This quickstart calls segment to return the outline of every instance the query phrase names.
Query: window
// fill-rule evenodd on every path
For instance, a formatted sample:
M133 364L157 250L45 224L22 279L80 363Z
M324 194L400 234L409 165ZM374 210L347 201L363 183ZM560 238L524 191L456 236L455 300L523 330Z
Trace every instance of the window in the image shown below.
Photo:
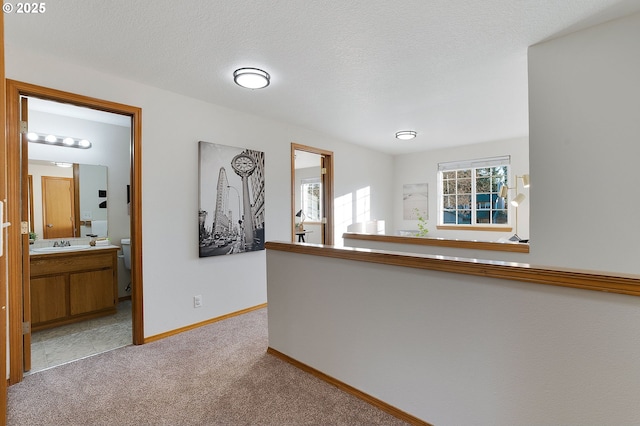
M320 222L322 217L321 192L321 182L319 177L315 178L302 179L301 188L302 209L307 221Z
M510 156L468 161L464 162L440 163L438 167L438 187L440 196L439 211L439 225L455 225L478 226L506 225L509 223L508 208L505 199L499 196L500 188L504 185L508 185Z

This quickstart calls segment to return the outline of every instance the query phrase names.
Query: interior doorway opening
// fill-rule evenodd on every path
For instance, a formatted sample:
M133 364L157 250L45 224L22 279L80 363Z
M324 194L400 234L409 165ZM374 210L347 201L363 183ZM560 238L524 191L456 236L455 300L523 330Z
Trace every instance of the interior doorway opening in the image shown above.
M32 202L27 193L29 187L27 159L22 154L28 152L28 108L24 99L33 98L86 108L92 110L113 113L124 117L130 121L129 164L129 175L130 188L126 188L129 199L129 220L131 252L131 306L132 344L142 344L144 339L142 306L141 197L141 108L125 105L11 80L7 80L7 116L6 120L7 138L7 157L8 199L13 201L7 212L10 221L14 223L22 223L22 228L30 230L29 222L33 223L33 214L29 214L29 206ZM24 233L20 232L20 227L12 227L8 235L9 255L8 303L9 307L9 340L10 344L9 363L9 384L19 383L23 378L25 367L30 367L30 353L31 335L29 241L29 232Z
M333 245L334 241L333 198L333 152L300 144L291 143L291 242L303 242Z

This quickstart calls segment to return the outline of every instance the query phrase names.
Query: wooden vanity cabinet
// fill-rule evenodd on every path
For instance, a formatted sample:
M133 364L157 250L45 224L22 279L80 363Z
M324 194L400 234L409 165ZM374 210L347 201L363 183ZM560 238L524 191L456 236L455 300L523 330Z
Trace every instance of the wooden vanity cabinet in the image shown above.
M30 255L31 325L33 331L116 313L116 307L118 299L117 276L117 247L113 248L103 248L61 253L34 254Z

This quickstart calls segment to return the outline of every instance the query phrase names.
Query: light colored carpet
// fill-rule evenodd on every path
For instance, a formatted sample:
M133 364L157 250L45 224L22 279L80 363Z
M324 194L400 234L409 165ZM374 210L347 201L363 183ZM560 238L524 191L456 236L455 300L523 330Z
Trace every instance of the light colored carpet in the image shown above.
M8 388L8 425L289 425L405 425L402 421L266 353L267 345L267 312L265 308L141 346L129 346L27 376L24 381Z

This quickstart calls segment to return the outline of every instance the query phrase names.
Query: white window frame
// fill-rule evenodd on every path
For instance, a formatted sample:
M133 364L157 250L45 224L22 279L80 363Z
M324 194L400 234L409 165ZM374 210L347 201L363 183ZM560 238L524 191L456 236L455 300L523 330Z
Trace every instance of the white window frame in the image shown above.
M487 203L477 201L477 192L476 169L495 167L506 167L505 179L503 184L508 186L511 179L511 161L510 156L503 156L479 159L441 163L438 164L438 218L437 227L443 229L449 228L473 230L488 230L503 231L507 228L511 229L511 220L512 216L510 207L506 199L500 200L497 194L500 190L499 186L490 189L490 205L486 211L487 207L477 205ZM469 206L470 216L470 223L445 223L445 196L443 175L445 172L460 171L471 170L471 189ZM478 223L478 211L487 212L491 222L493 219L493 213L502 211L506 214L507 218L506 222L500 223ZM456 218L459 217L457 212L461 210L456 203ZM501 208L494 207L499 204Z
M307 222L321 222L323 209L322 202L322 181L320 177L314 177L312 178L307 178L301 179L300 189L301 193L301 208L305 216ZM308 196L307 187L313 185L318 185L318 198L317 203L318 207L317 211L310 203Z

